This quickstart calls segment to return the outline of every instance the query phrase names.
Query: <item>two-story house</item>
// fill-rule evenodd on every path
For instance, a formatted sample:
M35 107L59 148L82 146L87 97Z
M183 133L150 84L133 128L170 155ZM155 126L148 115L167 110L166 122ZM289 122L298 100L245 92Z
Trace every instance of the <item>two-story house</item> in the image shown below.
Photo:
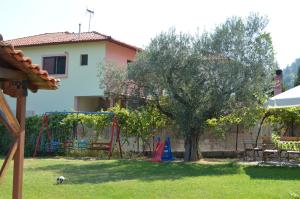
M103 90L99 88L99 82L98 77L100 64L106 61L114 63L121 66L126 66L128 62L134 60L136 54L140 49L136 47L114 39L111 37L95 32L73 33L68 32L59 32L55 33L48 33L20 38L7 41L12 44L15 48L23 51L25 55L32 58L32 63L38 64L42 69L47 70L50 75L60 79L61 83L60 89L52 92L39 91L32 99L30 93L28 97L29 99L27 105L28 115L36 114L40 114L51 111L95 111L100 110L105 102ZM12 99L8 100L13 104Z

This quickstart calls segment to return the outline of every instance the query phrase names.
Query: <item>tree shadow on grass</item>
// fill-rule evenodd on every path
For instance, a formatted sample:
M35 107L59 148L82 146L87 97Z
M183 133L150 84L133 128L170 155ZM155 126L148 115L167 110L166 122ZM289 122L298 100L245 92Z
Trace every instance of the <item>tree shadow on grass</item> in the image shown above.
M114 161L91 162L88 164L74 164L70 163L62 164L54 164L37 168L31 168L35 171L51 171L56 173L59 175L64 175L68 180L68 184L96 183L94 184L126 180L140 180L144 181L163 180L175 180L186 177L209 176L228 175L237 174L241 172L240 166L236 163L216 164L212 165L210 164L188 163L154 163L142 161L128 160L118 160Z
M266 167L256 166L250 166L244 168L245 173L253 179L260 179L279 180L300 180L300 168L290 167L267 166Z

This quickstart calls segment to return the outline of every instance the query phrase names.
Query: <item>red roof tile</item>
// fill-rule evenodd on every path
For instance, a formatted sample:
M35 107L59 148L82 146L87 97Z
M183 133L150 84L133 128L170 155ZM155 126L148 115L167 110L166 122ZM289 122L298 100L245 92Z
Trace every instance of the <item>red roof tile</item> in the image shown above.
M4 63L2 67L10 68L16 70L21 71L25 73L28 79L29 83L28 88L34 92L35 92L39 89L44 89L53 90L58 88L59 83L59 79L55 79L54 77L49 76L47 71L43 70L37 65L32 63L31 59L29 57L25 57L22 51L18 50L15 50L13 46L9 43L0 41L0 59L1 63Z
M37 35L20 38L10 40L6 41L10 43L14 46L17 47L31 46L60 44L69 43L89 42L94 41L108 41L129 48L136 50L141 50L140 48L130 45L120 41L114 39L109 36L94 31L92 32L74 33L66 32L48 33Z

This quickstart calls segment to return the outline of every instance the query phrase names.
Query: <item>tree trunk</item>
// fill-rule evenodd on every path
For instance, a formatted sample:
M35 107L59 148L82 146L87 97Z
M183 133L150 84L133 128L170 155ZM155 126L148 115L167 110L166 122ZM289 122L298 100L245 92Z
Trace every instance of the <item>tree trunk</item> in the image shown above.
M294 136L294 118L292 116L291 127L291 136Z
M235 150L238 151L238 140L239 128L239 124L237 124L236 129L236 143Z
M139 141L139 136L136 137L137 147L137 152L139 153L140 150L138 149L140 148Z
M256 148L258 145L258 139L260 135L261 129L265 119L266 119L271 115L270 112L266 112L261 121L258 131L255 144Z
M201 154L199 150L199 134L198 134L194 131L192 131L190 135L188 135L185 139L185 148L184 157L184 161L197 161L201 158Z

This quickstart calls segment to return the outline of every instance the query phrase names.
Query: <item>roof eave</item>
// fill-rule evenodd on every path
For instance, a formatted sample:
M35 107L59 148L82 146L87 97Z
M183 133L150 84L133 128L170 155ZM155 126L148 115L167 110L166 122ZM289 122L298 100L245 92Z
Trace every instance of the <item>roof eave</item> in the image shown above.
M137 47L133 46L130 45L116 40L111 38L107 38L107 39L88 40L71 41L63 42L57 42L34 44L24 44L26 45L18 44L13 46L18 48L23 47L28 47L43 46L47 46L51 45L51 46L55 45L66 44L83 43L89 42L87 43L97 42L106 41L117 44L118 45L131 49L137 51L142 51L142 49Z

